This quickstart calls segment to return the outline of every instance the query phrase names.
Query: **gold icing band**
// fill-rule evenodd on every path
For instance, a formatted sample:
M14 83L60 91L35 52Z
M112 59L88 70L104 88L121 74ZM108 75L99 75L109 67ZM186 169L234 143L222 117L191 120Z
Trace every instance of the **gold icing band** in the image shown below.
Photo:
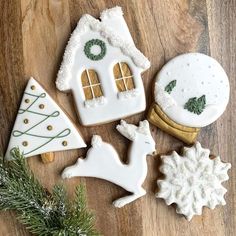
M167 116L156 103L153 103L150 108L147 116L149 121L154 125L171 135L179 139L188 144L191 144L195 142L197 138L197 136L200 130L199 128L195 128L184 126L181 125L176 123Z

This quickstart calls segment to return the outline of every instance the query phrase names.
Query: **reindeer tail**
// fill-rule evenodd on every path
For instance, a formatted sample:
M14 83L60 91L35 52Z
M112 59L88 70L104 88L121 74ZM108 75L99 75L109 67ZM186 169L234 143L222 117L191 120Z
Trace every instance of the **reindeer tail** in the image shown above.
M91 142L92 147L97 147L101 146L102 142L103 142L101 136L97 135L93 135Z

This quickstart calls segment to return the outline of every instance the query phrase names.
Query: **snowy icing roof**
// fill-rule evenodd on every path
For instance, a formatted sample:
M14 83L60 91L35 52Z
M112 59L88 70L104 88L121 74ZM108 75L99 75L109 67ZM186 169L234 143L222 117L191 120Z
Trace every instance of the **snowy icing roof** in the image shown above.
M95 18L90 15L86 14L82 16L77 25L70 38L66 47L61 66L57 76L56 85L59 90L63 91L69 89L69 81L71 77L71 71L73 63L73 58L75 57L76 49L80 47L80 35L84 34L87 30L91 29L92 30L100 33L102 37L108 40L112 46L120 48L125 55L130 57L134 64L138 67L144 70L148 69L150 66L150 61L135 47L134 43L130 42L130 40L125 39L121 37L117 31L111 28L111 27L104 23L108 18L123 17L123 13L121 7L118 6L113 8L104 10L100 16L101 21Z

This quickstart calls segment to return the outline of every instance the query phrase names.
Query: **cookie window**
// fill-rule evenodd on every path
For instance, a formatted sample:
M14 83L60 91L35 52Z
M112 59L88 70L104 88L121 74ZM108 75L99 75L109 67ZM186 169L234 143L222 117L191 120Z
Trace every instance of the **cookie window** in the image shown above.
M85 99L86 100L91 100L95 98L97 98L103 96L103 93L100 81L99 82L99 78L97 74L94 70L90 69L85 69L87 70L84 70L81 76L82 85L84 93Z
M131 70L128 64L124 62L119 62L113 66L113 72L117 88L119 92L122 92L134 89L135 88L134 84L133 77Z

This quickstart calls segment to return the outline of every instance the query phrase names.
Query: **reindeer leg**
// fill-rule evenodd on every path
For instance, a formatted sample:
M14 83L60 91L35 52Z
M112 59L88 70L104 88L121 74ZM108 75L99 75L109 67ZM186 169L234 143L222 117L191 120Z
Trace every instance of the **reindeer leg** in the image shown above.
M130 203L139 198L145 195L146 193L146 191L142 188L141 188L136 192L135 192L131 195L120 198L114 201L113 204L115 207L120 208L124 206L129 203Z
M71 178L73 177L80 176L80 167L84 160L80 158L79 157L77 161L74 165L66 167L63 171L61 176L62 176L63 179Z

